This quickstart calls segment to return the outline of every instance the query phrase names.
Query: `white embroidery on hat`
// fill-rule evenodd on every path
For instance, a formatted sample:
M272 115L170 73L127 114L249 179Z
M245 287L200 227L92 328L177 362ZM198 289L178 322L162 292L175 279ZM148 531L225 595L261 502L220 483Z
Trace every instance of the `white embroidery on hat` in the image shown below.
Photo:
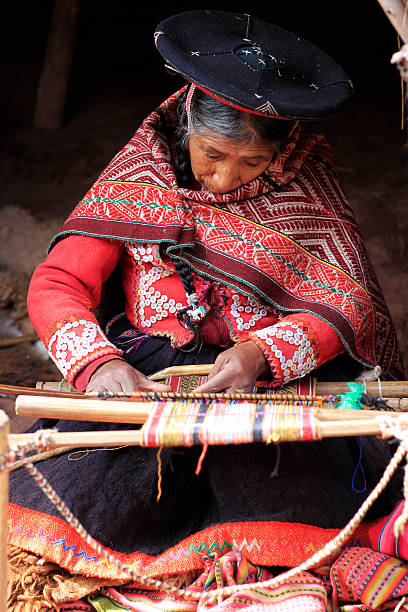
M273 105L268 99L265 103L257 107L256 108L255 110L264 114L266 114L278 116L278 113L276 109Z
M154 34L154 41L157 46L157 41L160 35L161 35L165 32L161 31L156 31Z

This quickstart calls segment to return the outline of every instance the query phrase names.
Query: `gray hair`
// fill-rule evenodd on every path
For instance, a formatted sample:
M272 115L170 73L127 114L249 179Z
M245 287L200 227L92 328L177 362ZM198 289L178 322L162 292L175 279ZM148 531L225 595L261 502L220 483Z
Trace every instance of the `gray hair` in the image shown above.
M284 120L264 117L236 109L208 95L196 88L191 100L190 117L188 122L184 95L179 107L179 125L177 131L180 146L187 150L189 138L192 132L203 134L207 132L215 133L232 140L252 142L261 141L271 145L279 150L287 138L293 126L294 122L290 120Z

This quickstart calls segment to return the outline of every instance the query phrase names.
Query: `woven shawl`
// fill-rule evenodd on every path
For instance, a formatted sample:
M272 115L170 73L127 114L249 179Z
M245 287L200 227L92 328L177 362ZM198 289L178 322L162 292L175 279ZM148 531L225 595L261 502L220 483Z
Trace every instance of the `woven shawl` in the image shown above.
M159 243L164 254L185 260L198 273L287 312L311 312L324 320L336 330L350 355L366 367L380 364L387 377L400 378L403 373L393 325L355 220L335 173L330 149L321 135L307 134L299 125L293 132L285 147L265 172L250 182L228 193L216 194L178 187L171 159L169 140L176 123L177 92L146 118L131 140L115 157L71 214L51 244L69 234L80 234L133 242Z

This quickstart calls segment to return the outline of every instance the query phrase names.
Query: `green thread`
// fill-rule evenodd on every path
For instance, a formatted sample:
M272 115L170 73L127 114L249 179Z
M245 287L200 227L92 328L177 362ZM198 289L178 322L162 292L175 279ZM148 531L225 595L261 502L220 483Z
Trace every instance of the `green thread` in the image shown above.
M105 203L122 204L133 206L139 205L142 206L150 206L154 208L162 208L168 210L184 210L184 205L176 205L172 206L163 204L159 204L154 202L143 202L123 200L97 197L85 199L80 202L79 206L86 203L101 202Z
M221 554L225 548L232 550L232 545L225 539L223 543L219 547L216 542L213 542L209 549L203 541L198 547L191 545L187 550L187 555L190 555L192 551L200 554L205 551L209 554L213 552L214 550L218 550Z
M349 409L358 410L362 409L361 399L363 391L363 387L361 383L355 382L348 382L348 386L351 390L339 396L339 401L335 404L335 408L340 409Z

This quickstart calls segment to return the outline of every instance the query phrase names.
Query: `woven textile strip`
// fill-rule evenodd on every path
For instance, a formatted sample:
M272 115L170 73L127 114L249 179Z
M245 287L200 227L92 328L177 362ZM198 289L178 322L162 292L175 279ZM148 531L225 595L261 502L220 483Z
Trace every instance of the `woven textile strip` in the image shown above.
M280 404L270 400L255 404L243 401L195 400L171 402L154 402L148 419L142 428L142 445L155 447L160 446L191 446L195 444L210 445L237 444L257 442L304 441L321 439L315 414L316 406L302 405L302 401Z
M276 393L284 393L298 395L305 395L316 396L316 379L310 376L305 376L293 381L280 389L270 389L266 387L264 381L257 381L253 391L255 393L268 393L272 395ZM170 385L170 386L174 392L194 392L195 388L207 381L207 376L195 375L185 375L181 376L172 376L166 379L166 384Z

